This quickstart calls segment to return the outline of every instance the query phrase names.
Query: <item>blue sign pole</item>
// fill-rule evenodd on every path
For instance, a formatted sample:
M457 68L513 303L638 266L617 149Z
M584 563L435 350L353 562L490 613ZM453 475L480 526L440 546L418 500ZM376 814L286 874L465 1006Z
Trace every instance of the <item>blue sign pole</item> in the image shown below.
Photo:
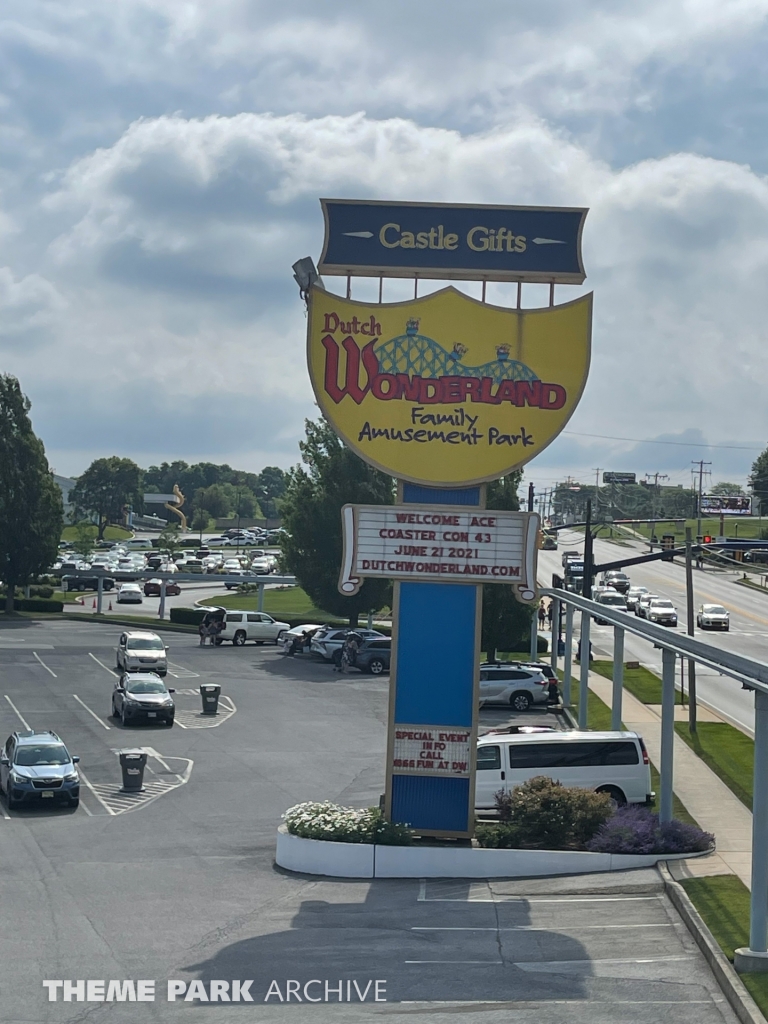
M390 688L390 709L386 807L390 821L406 823L420 834L470 836L473 832L475 757L478 715L478 692L482 587L466 584L395 582L393 609L393 651ZM395 766L394 757L397 734L431 737L425 745L434 744L463 733L469 735L467 771L419 769L417 760L413 767ZM402 503L484 507L483 488L437 489L403 482L399 499ZM437 624L441 640L435 642L434 631Z

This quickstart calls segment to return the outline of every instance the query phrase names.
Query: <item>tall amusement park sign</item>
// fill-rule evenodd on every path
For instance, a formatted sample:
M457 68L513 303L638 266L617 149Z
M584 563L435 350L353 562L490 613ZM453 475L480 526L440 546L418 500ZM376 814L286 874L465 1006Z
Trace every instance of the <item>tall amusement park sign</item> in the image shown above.
M327 230L319 273L347 277L346 298L330 292L317 281L308 293L308 366L318 405L337 433L360 457L398 480L398 503L394 506L345 506L343 511L344 551L339 583L341 593L355 594L365 576L384 576L395 580L387 767L386 811L391 820L406 823L422 834L468 837L473 829L482 583L512 584L520 601L536 602L536 515L485 510L485 484L523 466L546 448L565 427L584 391L590 362L592 294L555 306L555 283L581 284L585 278L580 245L586 209L570 209L321 200ZM351 279L362 275L381 279L394 276L415 279L413 301L369 304L351 299ZM418 298L418 279L483 280L482 302L450 286ZM485 303L485 281L517 281L517 309ZM532 281L550 283L550 306L522 308L522 283ZM422 636L426 621L450 622L446 641L426 648Z

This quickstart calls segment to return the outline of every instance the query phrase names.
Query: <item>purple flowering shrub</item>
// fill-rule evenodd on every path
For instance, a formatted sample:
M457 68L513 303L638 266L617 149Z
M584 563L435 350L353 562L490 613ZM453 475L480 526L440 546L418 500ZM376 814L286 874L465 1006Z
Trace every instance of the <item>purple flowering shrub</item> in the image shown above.
M585 846L591 852L623 854L667 854L700 852L708 850L714 845L715 837L694 825L675 820L661 824L658 815L647 808L633 805L617 809L615 814L598 828L593 837Z

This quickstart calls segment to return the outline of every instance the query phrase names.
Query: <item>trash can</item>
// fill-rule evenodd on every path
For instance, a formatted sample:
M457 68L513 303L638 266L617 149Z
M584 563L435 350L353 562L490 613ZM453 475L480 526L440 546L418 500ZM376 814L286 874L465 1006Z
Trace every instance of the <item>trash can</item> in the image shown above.
M217 714L219 698L221 691L221 686L216 684L200 684L200 690L202 701L202 708L203 714L213 715Z
M565 655L566 646L564 640L558 640L558 657L564 657Z
M118 752L122 776L122 790L128 792L139 792L143 790L143 777L147 759L147 753L140 749L126 749Z

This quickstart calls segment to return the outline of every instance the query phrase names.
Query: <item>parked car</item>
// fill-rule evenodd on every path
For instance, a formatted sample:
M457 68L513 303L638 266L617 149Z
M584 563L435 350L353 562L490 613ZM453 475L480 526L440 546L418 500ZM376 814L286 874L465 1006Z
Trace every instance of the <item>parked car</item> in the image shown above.
M162 580L158 578L147 581L144 585L144 596L161 596ZM181 594L181 588L179 584L174 581L167 580L165 587L166 596L177 596Z
M250 570L246 570L239 567L236 569L230 569L222 568L221 573L230 576L237 577L239 582L229 581L225 582L225 587L230 590L234 589L243 584L250 583L254 583L258 581L258 574Z
M275 556L265 555L255 558L251 563L251 569L258 575L264 575L272 573L276 566Z
M609 794L618 805L627 803L650 804L655 796L651 788L650 761L642 738L635 732L589 732L570 731L549 733L487 734L478 739L475 807L486 815L495 811L495 794L500 791L508 792L535 776L545 776L561 782L564 786L579 787Z
M677 626L678 620L677 612L675 607L671 600L658 598L650 601L644 617L649 621L668 626Z
M635 610L636 615L641 618L646 618L648 606L652 600L656 600L659 599L659 595L654 594L647 592L641 596L636 605Z
M235 546L236 542L225 536L210 538L207 545L211 548L216 547L224 547Z
M69 754L66 746L57 734L48 730L15 731L7 740L0 753L0 787L5 795L8 809L39 800L65 801L71 806L78 807L80 780L76 765L81 758Z
M311 652L337 665L341 663L341 653L345 638L351 630L347 627L339 628L326 626L315 634L311 646ZM353 631L364 639L386 639L385 634L375 630L359 628Z
M480 698L480 705L495 703L510 705L515 711L525 711L533 704L547 704L549 681L540 670L519 665L485 663L481 665L479 686Z
M172 694L176 691L172 688L167 688L164 682L156 673L128 673L116 680L112 694L111 713L112 717L120 719L123 726L142 720L149 722L161 722L169 727L173 726L175 714L175 705Z
M167 647L158 635L148 630L136 630L123 632L119 639L116 654L116 670L126 673L133 673L143 671L152 672L164 677L168 671L167 660Z
M723 606L715 604L703 604L699 609L697 615L697 624L700 629L704 630L708 629L729 631L729 613Z
M71 591L98 590L98 576L81 576L63 575L61 579L61 587L62 591ZM104 591L109 591L115 588L115 579L105 576L102 579L102 587Z
M639 600L642 595L648 593L648 589L641 586L639 587L631 587L626 595L627 610L632 611L636 611L636 607Z
M258 612L216 609L221 614L212 616L212 618L224 618L225 628L216 638L217 645L229 640L234 646L241 646L250 640L260 645L266 642L279 643L286 632L291 628L289 623L277 621L264 612Z
M116 599L117 603L143 603L143 594L139 585L134 583L123 583L118 590Z
M309 640L311 645L311 639L315 633L324 627L320 624L301 624L284 633L281 642L283 653L288 654L293 650L296 641L302 641L302 653L309 653L309 648L304 645L309 634Z
M363 640L357 651L353 666L363 672L376 675L389 671L391 656L391 638L369 638Z

